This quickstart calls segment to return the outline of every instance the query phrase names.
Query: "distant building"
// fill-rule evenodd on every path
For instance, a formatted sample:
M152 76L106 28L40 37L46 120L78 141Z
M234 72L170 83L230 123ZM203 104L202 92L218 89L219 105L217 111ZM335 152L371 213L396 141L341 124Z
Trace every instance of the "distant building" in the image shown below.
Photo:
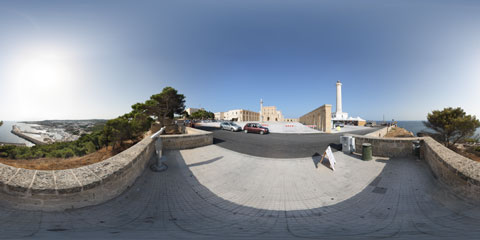
M332 115L331 110L332 106L329 104L325 104L310 112L304 115L299 118L299 122L305 125L314 127L314 128L324 132L329 133L331 132L332 124Z
M259 113L253 111L241 109L238 109L234 110L230 110L226 112L219 112L215 113L215 119L218 120L239 121L259 121Z
M261 110L261 112L263 121L265 121L270 122L268 121L277 122L283 122L284 120L284 118L281 112L282 111L277 110L275 106L269 106L263 107L262 105Z
M299 119L297 118L284 118L284 121L287 122L299 122Z
M196 112L200 110L206 110L203 108L188 108L184 111L188 113L188 115L191 115Z
M225 120L224 117L224 112L216 112L218 113L214 113L214 119L217 120Z

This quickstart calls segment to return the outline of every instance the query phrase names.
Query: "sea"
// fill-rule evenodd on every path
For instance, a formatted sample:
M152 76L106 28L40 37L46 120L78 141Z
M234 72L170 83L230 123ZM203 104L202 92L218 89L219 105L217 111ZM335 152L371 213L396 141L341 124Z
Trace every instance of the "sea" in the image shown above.
M0 143L24 143L28 146L34 145L30 142L11 133L12 127L13 125L22 126L27 126L25 125L27 124L18 122L12 121L3 121L3 125L1 126L0 127Z
M417 133L423 131L427 132L431 132L433 131L427 128L426 128L422 121L398 121L398 126L407 130L411 132L416 136L417 136ZM475 134L479 134L480 136L480 128L478 128ZM381 123L381 121L377 121L377 123Z

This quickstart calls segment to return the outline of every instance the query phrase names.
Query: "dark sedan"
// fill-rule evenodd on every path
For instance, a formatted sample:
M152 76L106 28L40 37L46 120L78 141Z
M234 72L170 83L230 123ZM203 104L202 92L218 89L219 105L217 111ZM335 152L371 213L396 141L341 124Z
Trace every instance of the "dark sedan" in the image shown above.
M244 132L247 133L251 132L256 133L258 133L262 135L266 133L269 133L269 129L265 127L264 128L261 124L255 123L247 123L244 127Z

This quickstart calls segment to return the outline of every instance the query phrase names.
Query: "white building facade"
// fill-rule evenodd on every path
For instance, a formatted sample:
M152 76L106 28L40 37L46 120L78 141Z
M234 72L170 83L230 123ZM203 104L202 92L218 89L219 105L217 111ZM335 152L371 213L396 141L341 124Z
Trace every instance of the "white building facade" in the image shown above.
M196 112L200 110L206 110L203 108L188 108L184 110L186 111L184 112L186 112L189 114L187 115L191 115Z
M219 112L215 113L215 118L216 120L237 121L259 121L260 115L258 112L242 109L238 109L234 110L230 110L225 112Z

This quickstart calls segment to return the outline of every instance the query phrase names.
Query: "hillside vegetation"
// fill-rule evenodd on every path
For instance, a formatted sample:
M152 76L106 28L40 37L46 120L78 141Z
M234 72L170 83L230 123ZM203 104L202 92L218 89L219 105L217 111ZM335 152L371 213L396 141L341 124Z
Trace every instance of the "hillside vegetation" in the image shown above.
M32 147L16 146L0 146L0 158L9 159L27 159L53 158L57 159L62 158L80 157L89 154L91 154L101 149L110 149L114 154L141 140L150 128L153 122L159 121L162 123L168 118L173 119L174 113L183 113L185 98L183 94L178 94L176 90L170 87L165 87L161 93L152 95L150 99L143 103L137 103L132 106L132 111L114 119L109 120L104 124L97 125L90 134L83 134L78 140L69 142L59 142L46 145L37 145Z

